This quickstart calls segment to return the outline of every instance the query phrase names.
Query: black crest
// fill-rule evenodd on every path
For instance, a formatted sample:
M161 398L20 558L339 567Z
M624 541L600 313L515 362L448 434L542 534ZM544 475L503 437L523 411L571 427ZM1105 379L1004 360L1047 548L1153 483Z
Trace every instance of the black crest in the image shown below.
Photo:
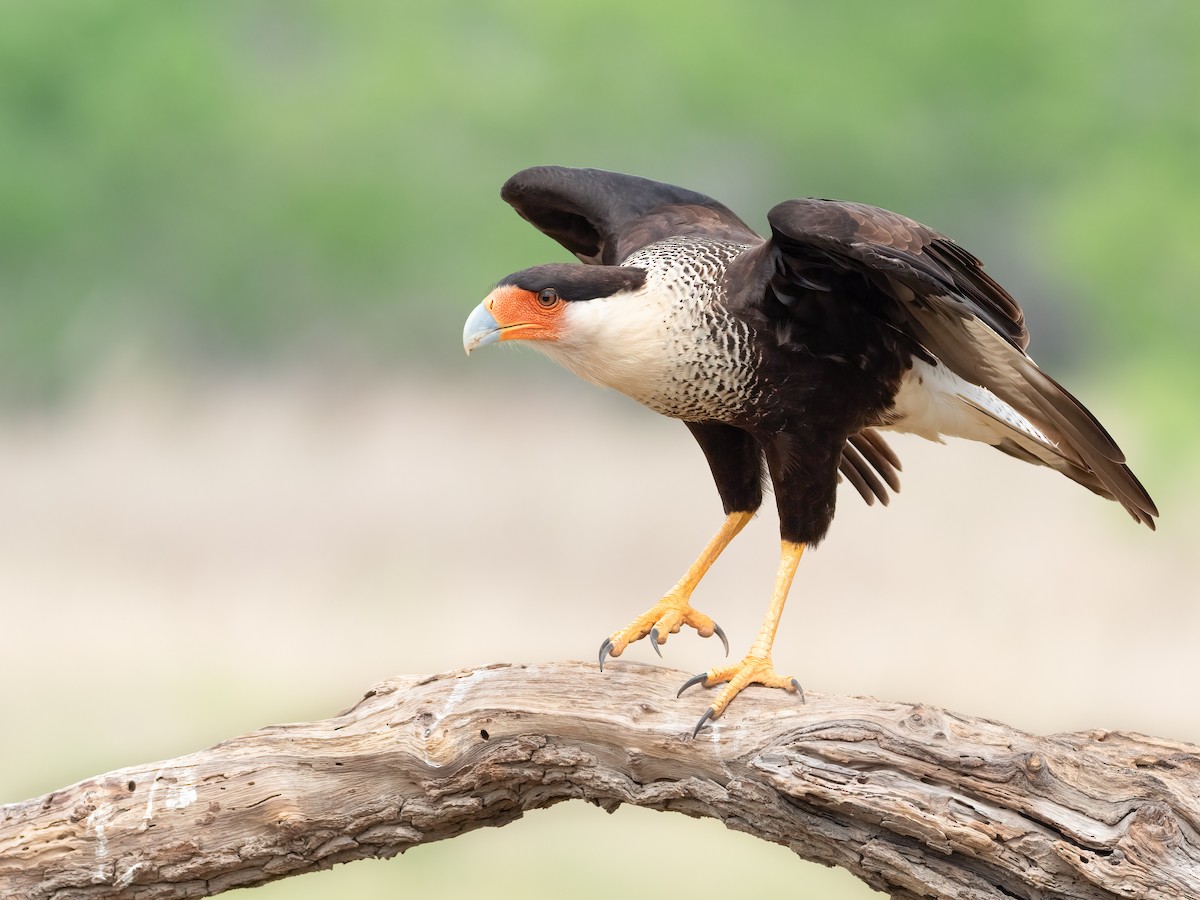
M646 272L637 267L604 266L589 266L574 264L548 264L535 266L512 274L499 281L498 286L512 285L535 293L551 287L566 301L582 301L607 297L621 292L638 290L645 284Z

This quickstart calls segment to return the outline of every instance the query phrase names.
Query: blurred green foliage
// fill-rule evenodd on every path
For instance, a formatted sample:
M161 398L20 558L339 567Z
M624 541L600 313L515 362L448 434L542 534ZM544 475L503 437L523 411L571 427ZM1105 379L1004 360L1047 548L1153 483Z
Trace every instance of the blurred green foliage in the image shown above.
M760 225L773 202L803 194L852 198L898 209L946 231L979 254L1030 310L1036 356L1086 368L1088 351L1106 359L1105 374L1198 394L1200 255L1200 5L1191 2L1070 0L981 3L695 3L612 0L602 6L545 1L426 4L256 0L165 3L160 0L43 0L0 7L0 396L42 398L73 387L115 357L132 354L187 367L275 364L348 357L391 365L417 355L423 365L457 353L462 317L498 276L566 254L516 219L496 196L502 179L525 165L552 162L630 171L711 192Z

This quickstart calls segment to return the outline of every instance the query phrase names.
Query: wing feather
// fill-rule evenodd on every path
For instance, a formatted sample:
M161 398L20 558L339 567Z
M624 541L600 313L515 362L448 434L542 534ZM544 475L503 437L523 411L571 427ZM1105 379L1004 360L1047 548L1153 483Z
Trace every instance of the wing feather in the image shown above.
M545 166L526 169L512 176L501 189L501 195L521 216L587 264L617 265L637 250L668 237L693 234L746 243L762 243L762 238L725 206L704 194L644 178L599 170Z
M1023 313L1015 300L985 273L975 257L944 236L904 216L861 204L821 200L794 200L776 206L768 216L778 260L777 271L799 285L819 283L827 271L857 272L875 288L876 306L863 312L878 316L911 337L917 345L960 378L987 389L1034 424L1049 440L1042 444L1025 435L1011 441L1013 455L1026 454L1123 505L1136 520L1152 527L1158 512L1147 492L1125 463L1125 457L1109 433L1078 400L1037 367L1025 352L1028 340Z

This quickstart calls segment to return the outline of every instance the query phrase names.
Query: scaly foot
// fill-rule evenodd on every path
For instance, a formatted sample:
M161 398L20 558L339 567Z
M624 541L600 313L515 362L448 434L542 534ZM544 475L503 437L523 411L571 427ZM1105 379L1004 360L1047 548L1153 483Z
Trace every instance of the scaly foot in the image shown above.
M701 637L709 637L715 634L721 639L727 655L729 650L728 640L722 629L709 617L691 607L688 597L672 590L653 607L634 619L628 626L615 632L602 643L599 653L599 662L601 670L607 656L618 657L628 645L648 635L656 652L661 657L660 644L665 643L668 634L677 633L684 624L694 628Z
M681 695L689 687L698 683L710 687L723 682L728 682L699 721L693 733L694 738L706 722L719 716L738 693L750 684L759 684L770 687L781 688L793 693L798 693L802 703L804 699L803 691L795 678L779 676L775 671L769 654L759 654L752 651L739 662L731 665L713 668L707 672L698 674L684 683L677 695Z
M606 656L619 656L629 644L649 635L655 651L661 656L658 645L665 642L668 634L678 632L684 624L694 627L702 637L719 635L728 656L729 646L723 630L709 617L693 609L689 603L692 593L710 567L727 545L753 517L753 511L728 512L724 523L683 577L655 606L635 619L627 627L616 632L604 640L599 650L599 663L602 671Z

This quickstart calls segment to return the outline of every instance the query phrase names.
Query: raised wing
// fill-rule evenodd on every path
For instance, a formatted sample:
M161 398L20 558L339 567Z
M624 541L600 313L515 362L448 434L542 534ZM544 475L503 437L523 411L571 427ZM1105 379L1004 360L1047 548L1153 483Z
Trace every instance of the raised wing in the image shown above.
M696 235L747 243L760 243L763 239L724 205L700 193L643 178L599 170L548 166L525 169L510 178L501 189L501 195L522 217L588 264L618 265L637 249L671 236Z
M1034 425L1043 438L1018 430L998 446L1004 451L1053 467L1095 491L1120 502L1135 519L1152 527L1158 509L1125 463L1125 457L1106 430L1081 403L1037 367L1024 351L1029 339L1018 303L983 271L979 261L946 237L901 215L861 204L812 199L787 201L769 212L775 263L771 291L786 307L790 295L831 290L831 284L856 274L871 286L871 302L863 312L879 317L908 336L924 351L963 380L986 389Z
M877 284L883 275L901 279L917 293L956 299L964 311L981 320L1021 352L1027 347L1029 339L1020 305L983 270L982 262L952 241L924 225L899 214L863 204L825 200L805 199L785 202L774 207L768 215L776 246L783 254L815 272L823 261L836 270L857 264L862 270L874 270Z

